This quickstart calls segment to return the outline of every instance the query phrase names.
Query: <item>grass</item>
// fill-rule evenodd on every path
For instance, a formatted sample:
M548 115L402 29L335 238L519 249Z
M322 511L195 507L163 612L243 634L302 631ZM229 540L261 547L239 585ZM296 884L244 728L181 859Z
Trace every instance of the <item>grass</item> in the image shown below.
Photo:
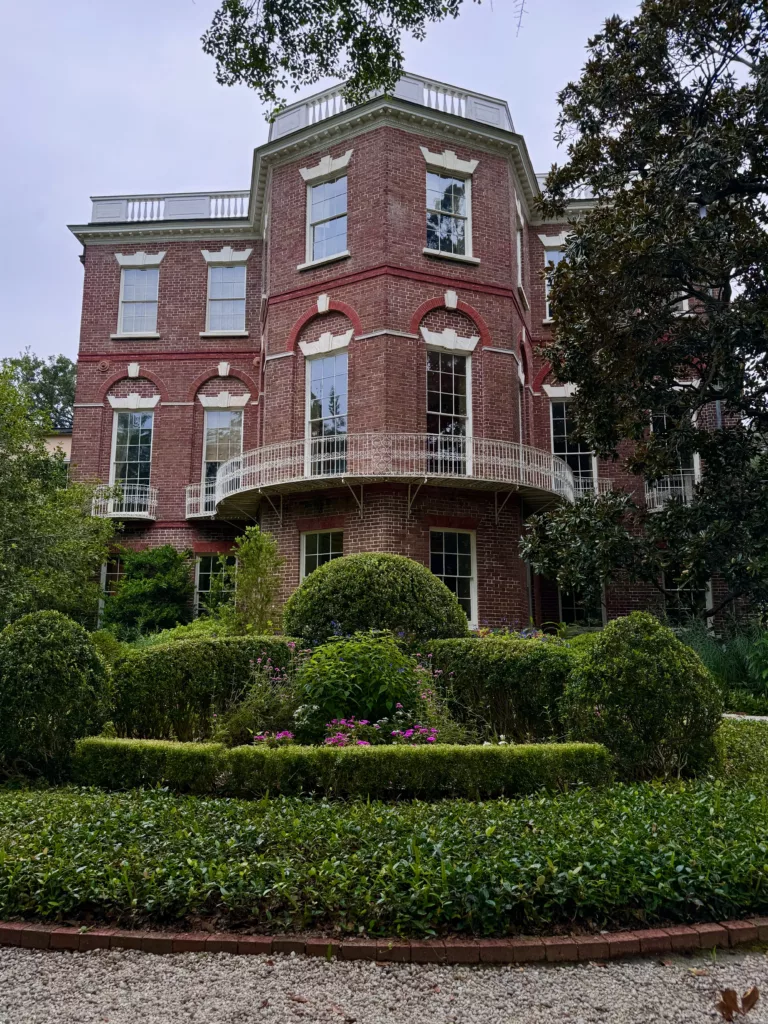
M115 794L71 788L0 792L0 918L72 919L86 914L121 923L178 922L206 916L230 927L244 922L261 930L322 928L415 936L454 931L489 935L578 923L595 926L713 919L768 912L768 801L762 789L702 781L690 784L613 786L510 800L427 803L334 802L289 798L244 801L175 796L158 790Z

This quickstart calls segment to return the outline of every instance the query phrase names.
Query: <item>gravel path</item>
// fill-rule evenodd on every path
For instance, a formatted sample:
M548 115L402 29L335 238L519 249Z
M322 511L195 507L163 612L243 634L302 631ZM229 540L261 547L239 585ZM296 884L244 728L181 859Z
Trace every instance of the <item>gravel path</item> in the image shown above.
M764 996L748 1017L737 1018L748 1024L768 1023L768 956L764 953L719 953L715 963L709 957L627 961L600 966L593 964L563 966L487 967L378 964L363 962L331 962L309 958L184 954L160 956L130 951L43 952L0 948L0 1024L246 1024L250 1022L332 1022L336 1024L503 1024L612 1024L649 1024L662 1021L690 1024L722 1020L713 1006L720 987L734 987L740 992L757 983Z

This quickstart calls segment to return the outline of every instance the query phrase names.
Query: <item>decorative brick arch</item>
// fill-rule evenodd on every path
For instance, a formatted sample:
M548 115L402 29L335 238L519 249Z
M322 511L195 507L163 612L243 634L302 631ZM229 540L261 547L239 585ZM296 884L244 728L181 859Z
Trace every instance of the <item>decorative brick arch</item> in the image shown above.
M113 374L105 381L100 390L98 395L98 399L100 403L104 402L110 389L118 382L125 379L146 379L154 383L160 393L161 401L165 402L169 400L169 392L162 378L153 372L142 367L137 378L130 377L127 371L118 371Z
M552 368L550 363L545 363L538 372L533 383L533 391L536 393L540 393L542 385L551 372Z
M294 351L299 337L304 327L314 318L325 315L325 312L337 312L343 314L351 321L355 335L363 333L363 329L361 320L354 308L342 301L331 299L328 306L328 310L322 313L318 311L316 304L298 319L292 329L288 339L287 351Z
M530 374L534 361L534 351L528 335L527 331L523 330L521 334L520 354L524 361L526 375Z
M196 395L199 389L209 380L220 376L218 367L209 370L203 371L191 384L187 394L187 401L194 401ZM259 389L253 379L245 372L235 368L230 368L228 376L236 378L243 382L250 391L253 396L258 396Z
M475 324L480 334L481 348L490 347L492 343L490 331L483 317L474 307L459 299L455 309L469 317ZM411 319L409 329L410 333L417 334L421 322L428 313L436 309L447 308L444 296L424 301L414 313Z

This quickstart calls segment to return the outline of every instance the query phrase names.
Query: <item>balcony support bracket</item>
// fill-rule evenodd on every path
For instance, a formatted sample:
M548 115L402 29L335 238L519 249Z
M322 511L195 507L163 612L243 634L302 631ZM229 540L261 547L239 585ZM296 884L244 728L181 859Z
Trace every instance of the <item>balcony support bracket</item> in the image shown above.
M416 484L408 484L406 523L410 520L412 509L417 496L421 488L427 481L427 477Z
M495 506L495 523L498 527L500 519L500 515L509 499L512 495L518 493L517 488L514 488L506 492L503 499L499 505L499 495L505 492L494 492Z
M342 482L347 486L358 508L360 518L363 519L364 509L363 503L364 491L362 483L359 488L359 499L354 487L344 478L342 478Z
M264 492L260 488L258 493L266 499L278 520L279 525L282 529L283 523L283 495L279 494L279 506L276 506L269 494Z

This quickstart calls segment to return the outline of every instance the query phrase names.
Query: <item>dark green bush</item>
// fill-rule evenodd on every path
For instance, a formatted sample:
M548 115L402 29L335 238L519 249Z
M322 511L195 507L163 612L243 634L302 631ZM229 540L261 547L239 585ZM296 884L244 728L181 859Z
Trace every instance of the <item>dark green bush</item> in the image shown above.
M427 645L437 685L445 691L454 718L474 724L485 733L505 736L516 741L550 738L562 734L559 706L574 659L567 645L553 637L520 639L509 635L433 641Z
M546 744L511 746L395 746L334 748L322 746L290 746L279 748L244 746L230 749L218 744L184 744L159 741L115 740L91 738L79 742L73 775L78 783L116 789L161 785L178 792L236 797L309 794L347 797L440 799L446 797L486 798L562 788L579 783L594 785L607 782L613 777L609 753L598 744Z
M454 594L428 569L419 563L400 555L374 553L351 555L332 560L311 573L287 601L284 611L284 631L313 645L320 644L333 635L350 635L358 631L387 630L409 637L429 638L466 636L468 632L467 618Z
M106 667L84 628L59 612L43 611L24 616L5 628L0 635L0 762L7 769L31 769L55 775L62 770L72 750L76 739L99 729L109 710L109 689Z
M192 555L191 551L179 551L170 544L139 551L120 549L120 556L123 570L114 594L106 597L103 612L103 623L122 638L129 640L143 634L174 627L191 619L194 588Z
M351 638L335 638L318 647L301 668L297 681L307 704L318 709L319 724L323 725L335 718L350 717L377 720L393 713L397 705L412 706L415 699L415 662L401 651L391 633L355 633Z
M717 685L697 655L649 613L637 612L609 623L584 657L578 659L566 688L564 707L571 738L604 743L615 755L621 775L628 778L675 774L702 769L713 755L713 736L721 720L722 700Z
M722 722L716 735L718 754L718 772L725 778L731 781L757 780L762 787L768 782L768 722L730 719Z
M133 643L136 648L144 648L184 640L213 638L237 635L230 627L219 619L205 615L201 615L190 622L154 633L144 634Z
M246 693L253 669L268 658L275 664L285 667L292 661L296 644L288 638L247 636L191 639L138 649L118 660L113 670L115 693L114 723L120 735L149 738L166 738L174 735L179 739L209 736L213 727L213 715L222 713Z

